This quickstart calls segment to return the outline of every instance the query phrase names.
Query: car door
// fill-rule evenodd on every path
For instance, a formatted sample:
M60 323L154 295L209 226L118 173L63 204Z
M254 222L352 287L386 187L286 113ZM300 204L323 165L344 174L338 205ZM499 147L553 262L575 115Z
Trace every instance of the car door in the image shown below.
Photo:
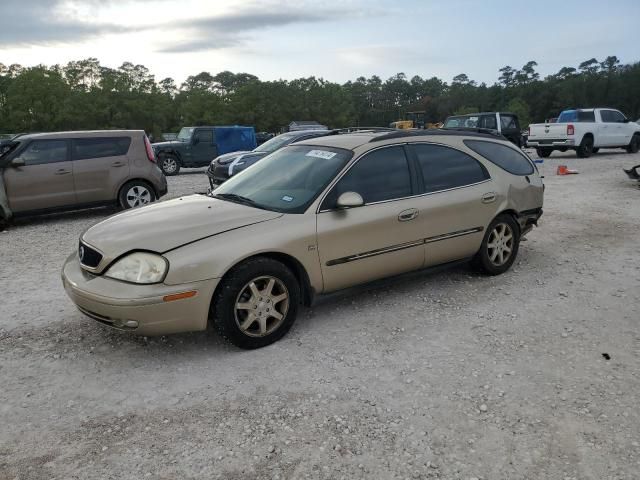
M615 120L615 116L613 110L600 110L600 114L602 122L600 128L600 141L596 142L598 147L603 146L617 146L619 141L618 139L619 135L618 129L619 125Z
M192 139L192 157L194 164L204 166L209 164L217 155L217 149L215 139L214 130L210 128L208 129L197 129L194 133Z
M15 213L73 205L76 201L73 176L73 168L69 156L68 140L64 139L34 140L16 154L12 161L25 162L22 166L9 165L5 169L4 174L5 188L11 210Z
M624 114L617 110L610 110L611 122L615 124L615 142L614 146L625 146L629 144L634 130L627 120Z
M403 147L398 145L379 148L366 154L357 161L336 184L322 202L317 218L317 240L325 291L330 291L421 268L424 262L424 249L419 223L421 213L417 207L418 203L413 194L417 192L417 184ZM347 209L336 209L336 202L339 195L347 191L359 193L365 201L363 206Z
M521 133L518 120L516 116L508 114L500 114L500 127L501 133L513 143L520 146L521 142Z
M131 136L119 136L117 137L96 137L76 138L71 140L71 144L75 190L78 203L85 204L115 200L117 193L117 189L129 176L130 166L127 154L131 144Z
M481 244L485 229L496 215L496 207L499 196L496 188L486 169L480 162L464 152L447 146L425 143L409 144L409 150L416 161L424 194L418 198L416 207L420 209L419 225L425 244L425 266L431 266L470 257L477 252Z

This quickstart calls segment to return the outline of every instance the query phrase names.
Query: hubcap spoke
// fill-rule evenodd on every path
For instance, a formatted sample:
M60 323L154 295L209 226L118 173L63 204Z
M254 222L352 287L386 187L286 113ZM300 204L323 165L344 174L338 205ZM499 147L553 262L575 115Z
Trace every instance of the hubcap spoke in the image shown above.
M272 302L274 305L288 298L288 294L284 293L277 296L274 296L271 298Z
M268 282L263 292L265 296L271 296L273 288L275 284L275 279L271 278Z
M254 281L249 284L249 289L250 289L254 300L260 298L260 292L257 287Z
M242 302L244 303L238 303L236 304L236 308L240 310L252 310L253 308L253 304L251 303L246 303Z

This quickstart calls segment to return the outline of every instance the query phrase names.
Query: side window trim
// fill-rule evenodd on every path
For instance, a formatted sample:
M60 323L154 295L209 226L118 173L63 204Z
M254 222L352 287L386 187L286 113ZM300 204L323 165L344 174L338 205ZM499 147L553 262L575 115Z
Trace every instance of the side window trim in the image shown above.
M372 205L416 197L422 195L414 190L414 181L412 177L414 176L414 171L411 166L412 160L407 154L406 146L407 142L380 146L374 149L368 150L356 158L341 171L334 179L325 190L323 194L319 197L321 199L316 210L316 214L325 212L336 211L333 209L321 208L326 199L344 176L346 176L353 167L369 154L384 149L396 147L403 147L404 154L408 165L411 183L412 194L409 196L386 200L365 203L365 205Z
M487 179L481 181L440 190L430 192L426 192L426 187L420 170L418 170L418 177L420 178L421 188L420 193L416 196L430 195L447 192L464 188L466 188L488 182L493 180L489 171L484 164L467 152L454 146L442 143L436 142L414 141L416 142L409 142L406 144L409 148L414 145L434 145L449 148L465 155L471 158L479 164ZM414 149L410 148L412 156L415 160L417 169L419 168L417 154Z
M51 138L49 139L33 139L29 141L21 148L12 154L11 159L19 158L22 154L26 152L32 145L38 142L55 141L64 141L66 145L66 159L56 162L48 162L33 164L29 165L28 163L25 167L60 163L67 162L71 162L71 140L68 138Z

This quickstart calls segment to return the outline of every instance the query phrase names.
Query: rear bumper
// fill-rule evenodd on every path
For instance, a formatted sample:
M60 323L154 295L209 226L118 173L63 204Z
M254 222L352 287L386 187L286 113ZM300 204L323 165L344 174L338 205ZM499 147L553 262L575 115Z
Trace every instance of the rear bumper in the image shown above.
M206 329L211 298L220 279L213 279L179 285L135 285L91 274L82 269L75 253L65 261L62 273L62 282L68 295L82 313L104 325L120 330L142 335L152 336ZM196 290L195 296L173 301L165 301L166 295L172 295Z
M521 236L524 236L530 232L533 228L533 226L537 226L539 220L543 213L542 207L537 209L534 209L520 212L517 219L520 226Z
M564 147L571 148L575 147L575 139L535 139L527 138L527 146L537 148L543 148Z

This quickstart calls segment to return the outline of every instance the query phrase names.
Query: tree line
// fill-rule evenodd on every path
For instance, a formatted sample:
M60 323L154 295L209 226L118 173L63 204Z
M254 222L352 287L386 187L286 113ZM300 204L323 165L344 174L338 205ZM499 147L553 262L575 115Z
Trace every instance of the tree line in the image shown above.
M126 129L143 129L159 138L162 132L174 132L184 125L216 125L233 124L254 125L258 131L276 132L293 120L315 120L331 127L362 126L386 126L391 122L405 118L408 112L423 112L425 122L440 122L451 114L501 110L513 111L520 116L522 125L556 116L563 109L574 107L608 106L620 109L633 119L640 117L640 63L621 64L617 57L611 55L602 61L592 58L574 67L563 67L557 73L541 78L536 71L537 63L531 60L520 68L506 66L500 69L498 80L492 85L477 83L462 72L449 83L435 77L407 76L402 72L384 81L379 76L363 77L340 84L313 77L290 80L263 81L251 74L225 71L215 74L204 72L189 77L179 86L172 77L157 81L147 67L127 62L115 69L102 66L96 58L74 61L64 65L24 67L16 64L6 66L0 62L0 132L27 132L121 128Z

